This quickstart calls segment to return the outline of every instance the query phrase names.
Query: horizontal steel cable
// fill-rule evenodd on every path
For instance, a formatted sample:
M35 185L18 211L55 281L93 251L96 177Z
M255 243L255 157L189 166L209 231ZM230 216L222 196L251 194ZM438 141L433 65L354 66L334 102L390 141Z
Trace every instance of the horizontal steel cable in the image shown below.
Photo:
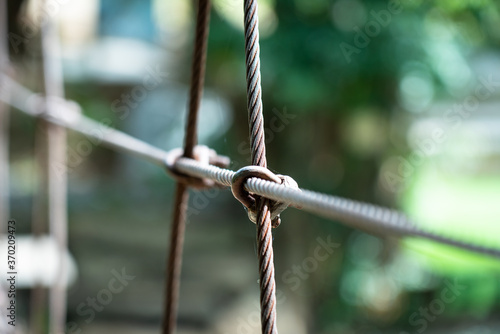
M281 202L287 202L291 205L327 218L337 220L345 225L377 234L385 235L387 233L397 236L418 236L454 246L493 256L500 257L500 244L498 249L473 244L428 231L422 229L403 214L397 211L366 203L356 201L303 189L296 189L283 186L274 182L256 178L249 178L244 188L251 193ZM179 171L193 176L212 179L220 184L230 186L235 172L214 166L202 165L193 160L181 158L177 161L176 167Z
M273 182L255 178L249 178L245 186L246 190L257 195L281 202L287 202L306 211L331 219L337 220L347 226L360 229L384 236L390 234L396 236L416 236L465 249L500 258L500 244L497 248L478 245L430 231L422 228L397 211L373 205L302 189L298 190L282 186ZM0 88L0 99L14 107L32 116L45 118L50 122L63 126L97 140L119 151L133 155L164 167L168 152L164 151L117 130L107 127L106 131L101 133L94 131L103 125L80 114L76 117L63 117L68 112L47 115L36 110L31 103L25 103L33 96L39 97L9 78L1 81L1 85L10 82L9 93L13 100L6 99L7 94L2 94L4 87ZM190 176L210 179L230 188L235 171L204 164L192 159L180 158L175 165L177 170Z

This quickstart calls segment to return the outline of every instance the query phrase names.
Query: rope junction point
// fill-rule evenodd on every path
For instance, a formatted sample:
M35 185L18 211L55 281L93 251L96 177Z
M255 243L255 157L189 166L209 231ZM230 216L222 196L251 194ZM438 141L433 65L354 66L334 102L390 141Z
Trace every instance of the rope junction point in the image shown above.
M410 220L403 214L394 210L352 200L302 189L296 189L258 178L252 177L247 180L244 186L245 190L251 193L268 199L290 204L290 206L339 222L347 226L381 236L412 237L419 237L483 254L500 258L500 245L483 246L424 229ZM132 155L155 164L166 169L166 159L170 152L162 150L115 129L107 127L105 132L94 131L104 126L100 123L81 115L70 120L61 116L62 112L48 115L34 111L32 103L25 103L32 97L36 95L4 74L1 81L6 86L0 87L0 100L25 113L34 117L43 118L50 122L60 125L94 139L117 151ZM209 179L222 186L231 187L233 178L236 172L213 165L202 164L196 160L182 157L176 160L174 167L177 172L194 177ZM8 94L2 94L3 89L8 90Z
M167 171L170 175L173 178L179 182L183 183L187 186L200 190L207 189L216 186L220 186L216 182L210 179L194 177L180 172L176 169L175 165L178 159L184 156L184 150L181 148L177 148L169 151L166 156L165 160L165 164ZM193 159L204 165L213 165L222 168L227 168L230 163L229 157L217 155L216 151L204 145L197 145L192 148Z
M249 219L256 224L258 217L257 199L245 189L245 183L250 178L258 178L270 181L288 187L298 189L298 184L291 177L282 175L276 175L266 168L258 166L248 166L240 169L235 173L232 179L231 190L235 198L243 204L247 211ZM274 200L269 203L271 214L272 227L275 228L281 224L280 213L286 209L289 205L289 203L276 201Z

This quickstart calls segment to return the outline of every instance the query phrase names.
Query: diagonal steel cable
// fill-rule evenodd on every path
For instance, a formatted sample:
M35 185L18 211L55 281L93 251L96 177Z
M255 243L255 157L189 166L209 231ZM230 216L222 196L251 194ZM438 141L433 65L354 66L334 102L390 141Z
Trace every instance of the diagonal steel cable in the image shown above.
M187 186L178 181L176 189L173 218L171 230L170 245L167 267L168 271L165 290L165 308L163 320L163 334L175 333L180 282L185 226L185 219L189 196ZM193 150L197 142L197 133L198 113L202 95L205 72L206 54L208 38L210 14L210 0L198 0L197 16L193 57L192 64L190 92L183 157L193 158Z
M265 142L263 109L261 91L259 38L258 23L258 6L256 0L244 0L244 9L245 52L246 60L247 104L249 122L251 153L251 164L267 168ZM277 333L276 322L276 306L274 260L272 241L271 218L269 208L269 200L261 198L257 203L259 210L256 223L257 231L258 254L259 262L261 319L262 333L269 334Z
M382 236L411 237L419 237L483 254L500 258L500 244L485 246L476 244L445 235L435 231L424 229L400 212L379 206L324 194L304 189L294 189L269 181L257 178L249 178L245 185L245 189L251 193L274 200L288 203L292 206L341 223L352 228L360 229L370 233ZM229 187L236 172L214 166L203 165L192 159L179 159L176 164L176 168L183 173L191 176L210 179L222 185Z
M483 254L489 255L500 258L500 243L489 245L481 245L469 242L434 231L427 227L423 227L407 218L404 214L387 208L303 189L296 190L268 181L256 178L249 178L245 185L245 189L253 194L281 202L288 202L291 206L341 223L352 228L360 229L382 236L411 237L419 237ZM43 118L50 122L67 128L94 139L115 150L138 157L164 168L166 158L169 153L112 128L108 128L103 132L95 132L99 128L103 128L103 125L80 114L71 116L70 109L66 110L65 115L40 113L36 107L37 103L30 103L40 97L14 81L4 74L0 79L0 100L25 113L34 117ZM230 187L235 171L201 163L193 159L181 158L175 163L175 168L180 172L193 177L210 179L223 186Z

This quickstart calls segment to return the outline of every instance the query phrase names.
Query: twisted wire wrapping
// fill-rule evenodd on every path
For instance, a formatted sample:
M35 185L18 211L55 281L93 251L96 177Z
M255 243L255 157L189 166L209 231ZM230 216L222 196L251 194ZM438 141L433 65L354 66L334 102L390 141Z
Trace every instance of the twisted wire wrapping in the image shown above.
M263 111L261 93L260 64L260 59L257 4L257 0L244 0L244 7L245 52L246 60L247 102L248 109L252 164L263 167L267 167L265 143ZM274 257L272 243L271 220L268 199L257 199L259 214L256 222L259 264L260 284L261 322L262 333L269 334L277 334L276 321L276 303L275 288Z
M182 257L185 229L185 219L189 196L187 185L177 182L176 188L173 219L171 231L169 257L167 261L168 275L166 282L165 293L165 305L163 321L163 334L175 333L179 294L180 282L180 277L182 265ZM183 157L193 158L193 151L197 141L197 133L198 113L202 95L205 71L205 66L210 14L210 0L199 0L198 4L194 47L192 65L190 91Z

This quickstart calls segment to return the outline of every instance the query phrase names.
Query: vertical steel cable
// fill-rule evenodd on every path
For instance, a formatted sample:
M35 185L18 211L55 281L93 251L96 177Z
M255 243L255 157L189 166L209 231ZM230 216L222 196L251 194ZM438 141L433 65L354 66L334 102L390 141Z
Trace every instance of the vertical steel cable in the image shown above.
M210 13L210 0L198 0L197 22L196 23L195 42L193 54L190 91L187 121L184 148L184 157L192 158L193 154L193 149L197 142L197 130L198 112L202 97L205 74L206 62L206 53L208 40Z
M47 123L47 131L48 189L48 206L49 228L50 234L56 243L58 258L56 279L50 289L49 296L49 334L65 333L67 300L66 297L66 270L64 258L67 251L67 180L66 157L66 130L62 127ZM64 88L60 44L58 38L56 22L52 19L42 25L42 42L45 88L47 98L47 111L55 112L59 105L51 101L51 97L64 98Z
M163 334L175 333L180 282L185 225L185 218L189 196L187 186L178 182L176 189L172 227L171 226L170 248L167 266L168 270L168 277L166 281L165 294L165 311L163 319ZM210 10L210 0L199 0L198 2L194 49L193 54L190 91L184 150L184 157L192 158L194 148L197 143L197 129L198 113L202 95L204 81L207 44L209 28Z
M262 333L269 334L277 334L278 332L276 325L276 307L275 284L274 259L271 229L271 221L268 200L263 200L260 205L260 209L257 223L258 258L259 256L260 289L261 321Z
M247 89L247 105L249 116L249 124L251 148L252 164L260 166L267 167L265 144L263 110L261 92L259 40L257 6L257 0L244 0L244 21ZM260 288L261 318L262 334L278 333L276 326L276 304L275 287L274 260L271 229L271 223L268 200L259 200L259 213L257 221L257 235L260 279Z
M175 195L173 223L172 223L170 239L170 251L168 261L168 275L166 283L166 302L165 312L163 320L163 333L170 334L175 332L176 324L178 300L179 293L183 246L185 227L185 216L189 197L186 185L177 182Z
M267 167L264 133L264 121L262 111L261 84L260 73L260 60L259 37L258 27L257 4L257 0L244 0L244 18L245 40L246 69L247 91L247 105L249 120L251 150L252 164L264 167Z

